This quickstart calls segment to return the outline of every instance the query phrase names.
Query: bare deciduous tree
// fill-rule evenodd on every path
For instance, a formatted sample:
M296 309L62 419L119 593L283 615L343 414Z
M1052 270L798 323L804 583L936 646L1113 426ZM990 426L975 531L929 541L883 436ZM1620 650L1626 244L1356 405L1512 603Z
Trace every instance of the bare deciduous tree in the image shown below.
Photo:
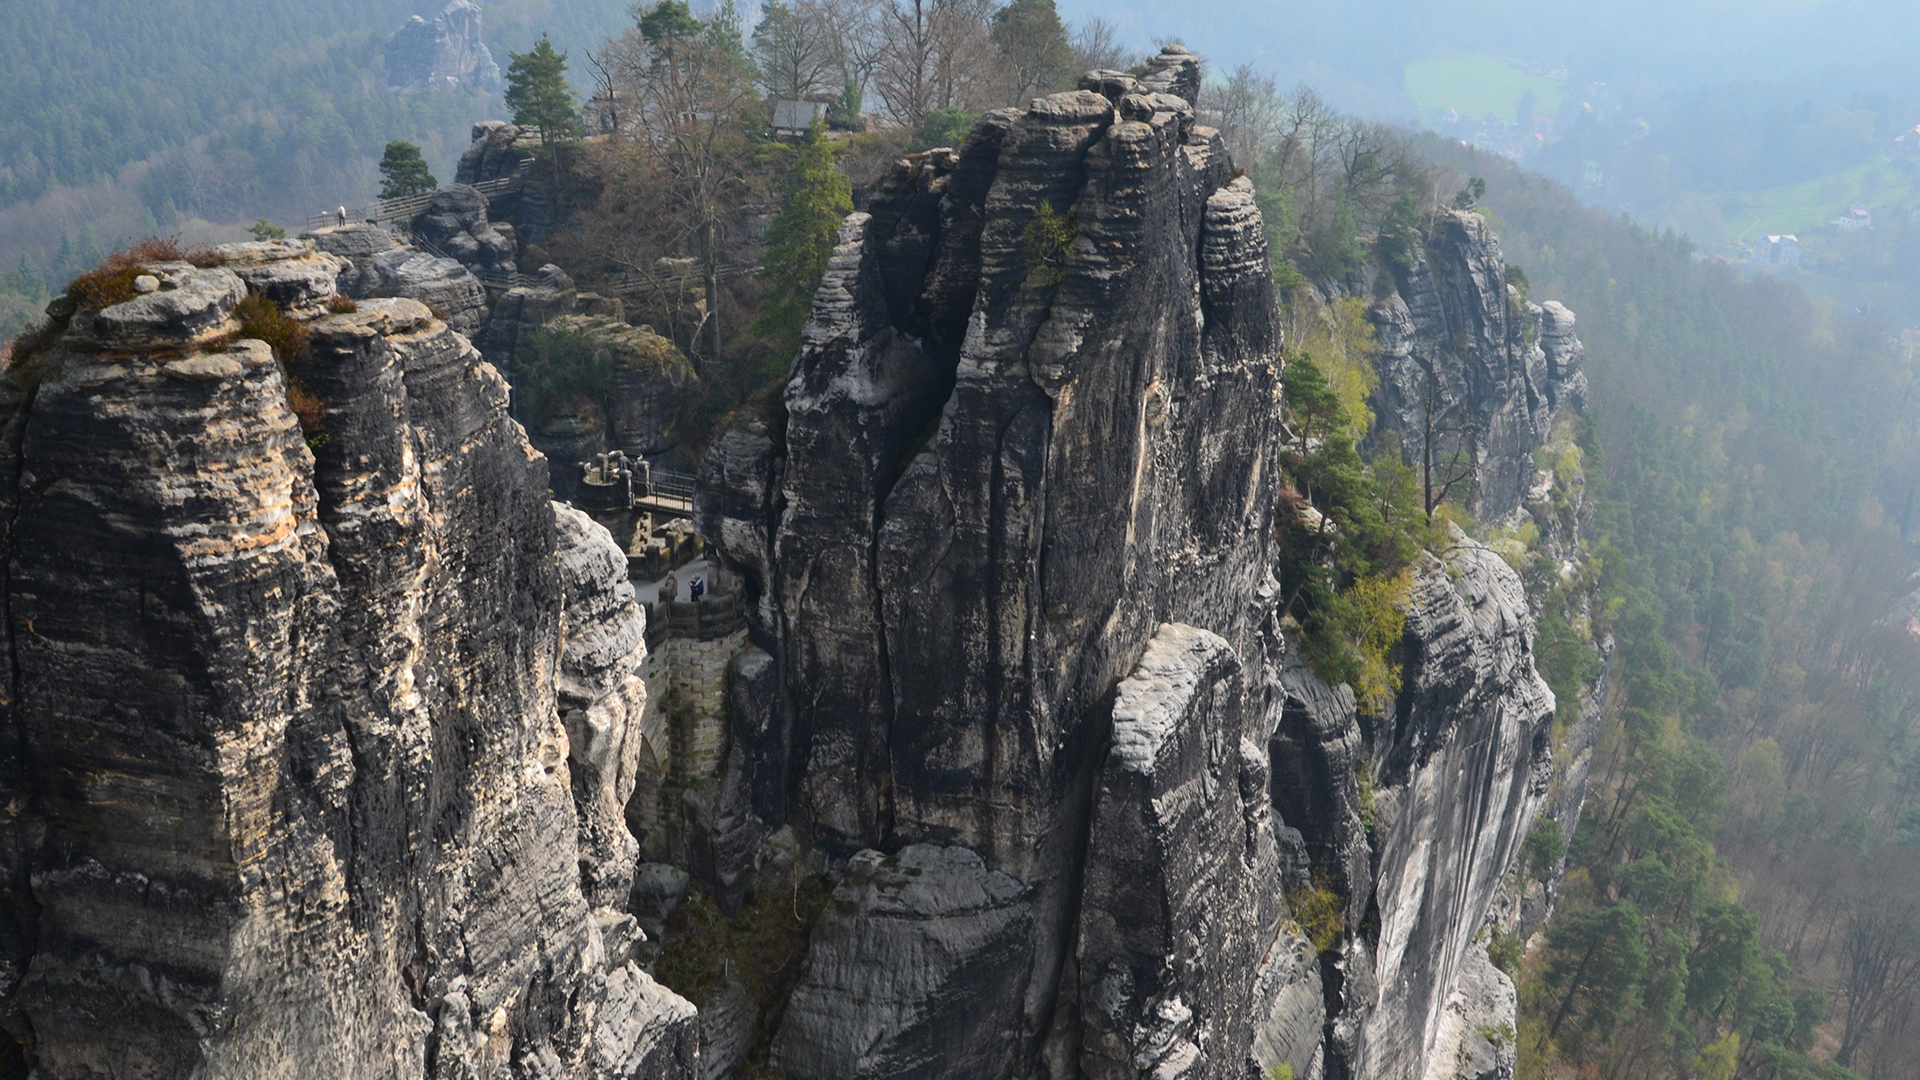
M1100 69L1109 70L1127 70L1138 58L1120 42L1117 28L1111 21L1096 17L1079 25L1071 36L1075 68L1081 72Z
M810 95L837 88L845 66L840 35L835 32L830 11L817 0L799 0L791 5L774 0L764 5L762 19L752 32L753 52L763 87L771 97L789 100L804 100Z
M1920 989L1920 901L1909 895L1899 895L1896 886L1882 882L1855 899L1845 920L1841 939L1840 990L1846 1004L1845 1021L1834 1062L1846 1066L1886 1018Z
M724 358L719 309L720 239L725 218L738 211L748 150L746 132L758 108L751 68L735 24L719 16L705 22L690 17L684 4L668 0L641 15L638 25L610 43L600 57L635 101L635 139L659 172L671 201L662 211L679 226L678 233L699 258L705 282L709 364Z
M872 80L889 112L908 128L918 128L929 113L940 109L975 107L987 101L995 67L988 28L991 0L881 0L878 20L882 44Z

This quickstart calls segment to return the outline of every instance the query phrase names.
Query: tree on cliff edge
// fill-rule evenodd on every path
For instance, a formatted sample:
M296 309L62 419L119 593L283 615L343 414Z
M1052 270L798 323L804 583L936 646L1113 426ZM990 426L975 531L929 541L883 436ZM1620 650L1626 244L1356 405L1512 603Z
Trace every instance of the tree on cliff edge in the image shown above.
M771 283L754 330L769 338L782 355L790 356L798 349L801 331L834 248L841 219L853 210L849 181L835 168L833 148L823 124L816 121L792 165L778 185L786 205L769 227L763 264Z
M572 92L565 79L567 54L555 51L544 32L541 39L526 53L512 53L504 99L518 125L539 127L543 148L552 161L554 188L557 196L560 180L557 143L580 135L580 123Z
M387 144L379 169L383 179L380 198L386 200L433 192L438 185L417 145L403 141L392 141Z

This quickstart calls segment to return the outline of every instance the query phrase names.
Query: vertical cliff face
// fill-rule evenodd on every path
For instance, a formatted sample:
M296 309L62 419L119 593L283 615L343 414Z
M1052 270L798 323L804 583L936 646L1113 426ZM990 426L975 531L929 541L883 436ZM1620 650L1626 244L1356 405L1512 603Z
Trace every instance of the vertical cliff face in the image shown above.
M1498 242L1485 218L1468 211L1444 210L1414 249L1410 266L1392 272L1398 288L1369 312L1381 349L1375 441L1398 440L1410 465L1422 466L1425 445L1432 444L1436 475L1448 474L1456 457L1474 471L1472 488L1461 487L1468 507L1484 521L1506 520L1524 507L1536 478L1532 452L1546 440L1559 409L1585 409L1586 382L1572 313L1556 302L1534 305L1510 281Z
M635 854L620 810L631 787L642 617L624 583L624 559L605 534L546 501L546 468L506 413L507 386L467 342L411 299L373 300L327 314L338 260L289 243L224 250L227 266L151 265L155 290L101 310L72 312L56 345L6 373L0 503L9 525L4 542L7 772L8 1023L41 1076L302 1076L322 1061L343 1077L458 1077L525 1069L552 1076L692 1075L692 1010L629 962L636 931L622 910ZM304 433L289 404L288 374L263 343L242 338L232 312L251 286L305 320L310 339L291 369L324 410L324 433Z
M1416 1076L1439 1034L1457 974L1544 791L1551 698L1531 666L1532 625L1517 578L1496 556L1466 539L1422 567L1407 638L1408 689L1390 718L1356 718L1350 693L1321 684L1298 658L1271 570L1282 487L1281 345L1263 228L1247 180L1236 178L1214 132L1194 122L1197 64L1171 48L1144 79L1093 72L1079 90L985 117L965 147L908 158L870 189L869 212L847 219L780 410L746 418L708 455L697 502L701 531L747 581L757 677L735 709L756 716L729 782L751 791L763 832L790 825L845 867L772 1050L788 1077L1242 1077L1287 1063L1301 1076ZM1321 887L1334 894L1333 930L1292 909Z

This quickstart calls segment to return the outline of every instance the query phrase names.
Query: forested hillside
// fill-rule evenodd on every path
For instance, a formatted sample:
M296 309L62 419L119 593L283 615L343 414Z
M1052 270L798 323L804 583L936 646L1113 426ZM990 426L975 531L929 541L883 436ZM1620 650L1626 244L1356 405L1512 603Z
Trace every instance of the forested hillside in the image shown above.
M1771 280L1743 282L1728 268L1694 259L1690 243L1582 208L1564 188L1436 139L1422 149L1455 172L1487 179L1486 211L1499 229L1508 258L1526 268L1535 298L1559 298L1579 312L1589 360L1602 508L1592 542L1595 632L1614 637L1613 715L1594 765L1601 784L1574 843L1565 909L1523 979L1522 1061L1538 1075L1552 1057L1602 1064L1606 1076L1792 1077L1843 1065L1873 1077L1892 1077L1920 1051L1920 877L1920 737L1920 638L1909 621L1916 461L1913 357L1890 328Z
M292 225L321 208L366 202L378 187L374 166L388 140L418 143L434 166L449 174L474 121L502 115L497 98L471 92L389 93L384 52L388 38L412 15L434 16L445 0L347 0L326 4L216 0L160 0L144 4L18 0L0 10L0 179L0 269L62 279L92 262L60 258L60 251L157 234L234 239L238 228L262 216ZM593 0L499 0L484 6L484 35L500 66L546 31L563 51L591 49L629 20L624 5ZM17 280L0 283L0 336L19 328L18 308L32 303L34 292Z
M133 162L211 135L257 156L289 159L306 153L328 168L385 138L373 128L422 134L470 122L478 102L383 101L381 44L412 14L431 15L438 5L410 0L341 0L326 4L169 0L137 5L94 0L57 4L49 0L19 0L0 8L0 98L9 103L0 120L0 206L44 194L54 186L89 183ZM486 7L491 47L522 49L545 28L564 49L570 41L591 46L625 19L619 5L569 0L508 0ZM151 194L156 211L168 198L184 206L195 197L162 180Z

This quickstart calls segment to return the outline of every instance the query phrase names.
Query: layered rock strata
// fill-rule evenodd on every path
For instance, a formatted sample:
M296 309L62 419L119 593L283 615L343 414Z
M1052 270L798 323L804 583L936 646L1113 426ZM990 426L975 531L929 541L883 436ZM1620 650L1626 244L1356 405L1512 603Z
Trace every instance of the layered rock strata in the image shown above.
M411 246L384 229L367 223L317 229L303 236L321 252L334 256L340 265L333 285L339 295L357 299L401 297L420 301L462 335L473 335L486 324L490 310L484 284L459 262Z
M1422 469L1431 455L1436 485L1465 465L1474 477L1456 493L1482 521L1507 521L1525 506L1536 479L1533 451L1548 439L1554 416L1563 408L1585 410L1584 349L1574 334L1574 315L1559 303L1533 304L1511 283L1498 241L1484 217L1470 211L1442 210L1414 248L1409 266L1389 270L1397 288L1368 312L1380 345L1380 382L1372 402L1377 418L1373 440L1390 447L1396 440L1409 464Z
M5 1011L38 1076L268 1077L328 1072L354 1077L692 1077L697 1049L692 1009L629 960L639 933L624 908L636 852L619 810L631 788L644 624L610 540L547 502L544 464L506 413L506 384L462 337L412 299L363 300L352 313L323 314L340 262L300 244L225 248L226 266L153 265L160 290L98 311L72 311L57 342L0 379L0 508L4 508L5 762ZM324 432L303 432L288 402L288 374L263 343L238 338L232 311L250 288L278 295L308 321L309 344L289 366L324 408Z
M1079 90L985 116L964 147L910 157L869 189L868 211L846 220L780 409L744 416L708 453L697 503L700 530L744 581L756 676L735 683L736 750L725 776L767 834L788 826L846 866L772 1050L788 1077L1241 1077L1289 1066L1299 1077L1416 1077L1440 1034L1457 974L1544 792L1551 699L1531 666L1532 625L1517 578L1490 551L1465 539L1419 568L1406 641L1407 687L1392 716L1361 720L1347 691L1323 685L1299 659L1272 574L1282 487L1281 346L1263 228L1249 182L1236 178L1214 132L1194 122L1197 64L1173 47L1141 78L1096 71Z

